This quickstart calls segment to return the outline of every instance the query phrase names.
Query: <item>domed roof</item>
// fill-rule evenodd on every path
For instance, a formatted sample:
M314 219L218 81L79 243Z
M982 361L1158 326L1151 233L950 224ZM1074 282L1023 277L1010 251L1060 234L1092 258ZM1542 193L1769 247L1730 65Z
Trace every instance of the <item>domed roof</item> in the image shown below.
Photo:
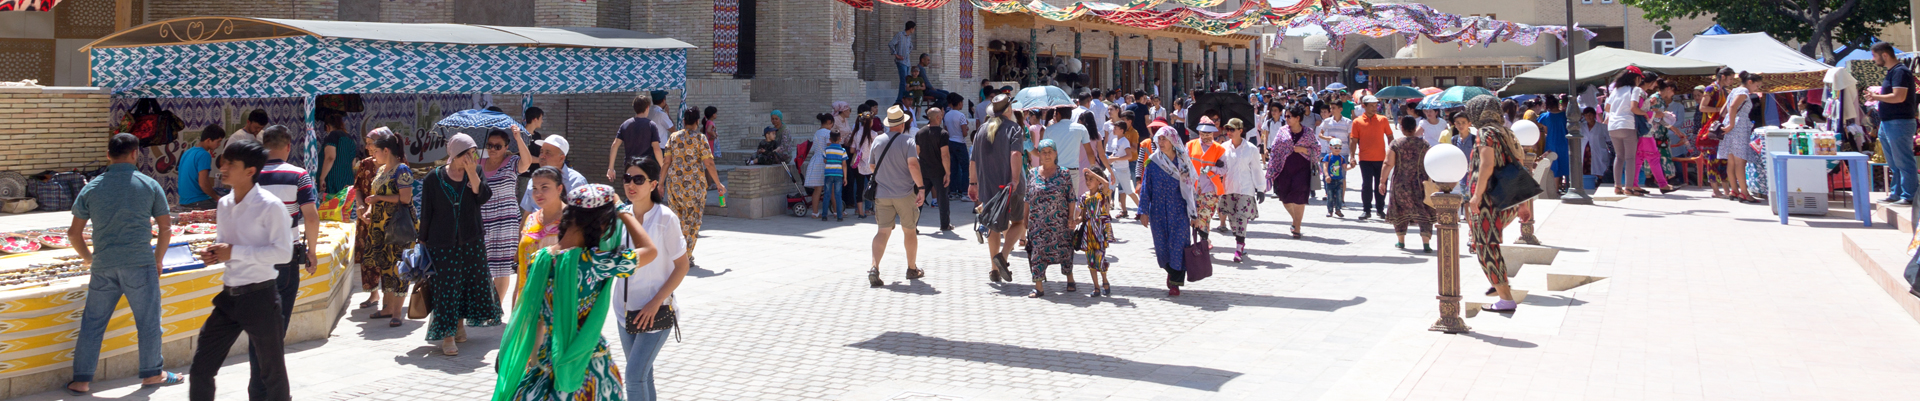
M1306 51L1323 51L1328 49L1330 40L1327 35L1314 34L1312 35L1308 35L1303 38L1303 49Z
M1394 58L1416 58L1416 47L1413 45L1404 46L1396 51Z

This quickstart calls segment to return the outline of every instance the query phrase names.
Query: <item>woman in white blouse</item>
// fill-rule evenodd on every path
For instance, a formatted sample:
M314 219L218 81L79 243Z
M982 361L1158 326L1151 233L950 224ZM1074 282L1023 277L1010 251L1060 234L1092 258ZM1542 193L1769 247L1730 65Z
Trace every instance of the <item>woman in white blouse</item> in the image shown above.
M658 249L657 257L636 267L632 275L616 283L614 306L622 317L632 316L631 320L623 324L644 326L655 319L656 314L664 310L679 316L679 309L672 299L673 292L686 276L690 268L680 227L680 219L665 204L655 188L661 184L661 167L657 160L644 156L631 159L622 178L625 195L631 204L622 208L621 213L630 215L636 219ZM620 331L622 344L626 352L625 384L629 400L640 401L658 399L653 374L653 362L664 345L670 330L661 327L640 333L630 333L623 327Z

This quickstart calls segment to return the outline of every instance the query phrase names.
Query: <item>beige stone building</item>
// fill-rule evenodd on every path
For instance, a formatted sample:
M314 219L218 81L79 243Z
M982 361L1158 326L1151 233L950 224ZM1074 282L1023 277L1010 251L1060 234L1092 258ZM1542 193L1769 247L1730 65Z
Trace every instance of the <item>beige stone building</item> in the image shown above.
M1508 78L1567 56L1567 50L1555 37L1543 37L1530 47L1505 41L1482 47L1464 47L1449 43L1433 43L1423 39L1411 44L1392 36L1385 38L1349 37L1344 50L1328 52L1329 62L1342 67L1349 82L1359 82L1364 75L1368 86L1405 85L1420 87L1446 87L1456 85L1472 85L1496 88L1504 85ZM1574 54L1598 46L1662 53L1688 41L1695 35L1714 25L1709 17L1672 21L1668 30L1644 18L1642 10L1622 5L1615 0L1574 0L1573 17L1578 26L1599 34L1591 40L1574 40ZM1564 0L1536 0L1491 2L1468 0L1423 0L1418 2L1452 14L1487 17L1534 25L1566 25L1567 9Z

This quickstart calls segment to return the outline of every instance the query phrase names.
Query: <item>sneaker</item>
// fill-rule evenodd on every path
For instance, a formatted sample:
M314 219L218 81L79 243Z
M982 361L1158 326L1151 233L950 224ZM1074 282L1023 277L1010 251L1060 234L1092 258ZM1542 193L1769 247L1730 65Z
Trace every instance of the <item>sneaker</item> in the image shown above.
M1893 203L1900 200L1900 198L1896 196L1890 196L1890 197L1880 200L1879 199L1879 203Z
M884 281L880 279L879 272L876 268L869 270L868 277L869 283L871 288L877 288L881 287L885 285Z
M1899 206L1907 206L1912 204L1912 201L1909 199L1901 199L1890 203L1890 205Z
M1245 261L1245 256L1244 251L1236 251L1234 255L1233 262L1238 263Z

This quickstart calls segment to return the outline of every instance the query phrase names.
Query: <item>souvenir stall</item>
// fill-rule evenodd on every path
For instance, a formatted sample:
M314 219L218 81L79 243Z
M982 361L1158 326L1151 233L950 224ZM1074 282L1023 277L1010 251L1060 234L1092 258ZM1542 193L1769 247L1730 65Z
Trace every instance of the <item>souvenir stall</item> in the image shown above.
M1674 56L1725 64L1734 70L1764 74L1761 91L1768 95L1811 91L1818 92L1825 88L1827 73L1832 67L1808 57L1763 33L1698 36L1669 53ZM1774 96L1766 96L1763 104L1766 118L1755 123L1754 147L1764 156L1770 152L1788 150L1789 141L1799 136L1831 135L1831 131L1825 131L1779 111L1782 105ZM1793 212L1824 214L1830 188L1826 185L1807 185L1813 182L1825 183L1828 170L1825 166L1814 163L1797 163L1788 168L1789 182L1795 183L1795 189L1787 194L1793 199ZM1751 163L1744 174L1749 186L1757 193L1770 193L1770 157ZM1804 94L1817 100L1823 96L1818 93ZM1789 103L1785 107L1798 109L1800 105Z
M199 124L231 124L255 105L279 105L269 113L293 117L297 135L292 161L312 169L318 165L313 113L325 94L365 94L365 101L395 100L407 109L429 102L446 102L443 109L411 113L424 127L493 94L629 93L685 88L686 43L639 32L606 28L501 27L453 24L408 24L213 17L189 17L151 23L109 35L81 49L90 52L92 84L110 89L116 99L156 98L163 104L196 104L211 110ZM0 399L54 389L70 372L73 341L86 293L86 268L64 247L64 227L5 236L8 254L0 257ZM218 223L209 212L177 214L172 244L179 256L162 277L164 339L171 343L191 340L210 309L208 301L218 290L223 265L200 266L187 255L210 241ZM304 274L289 331L289 343L324 337L343 314L358 274L348 263L350 224L324 222L316 273ZM131 373L136 349L131 318L124 309L114 316L101 351L103 379ZM411 154L444 147L444 138L423 129L404 136ZM174 344L167 358L175 366L187 363L191 344ZM376 104L365 113L383 113ZM178 153L157 153L162 159Z

